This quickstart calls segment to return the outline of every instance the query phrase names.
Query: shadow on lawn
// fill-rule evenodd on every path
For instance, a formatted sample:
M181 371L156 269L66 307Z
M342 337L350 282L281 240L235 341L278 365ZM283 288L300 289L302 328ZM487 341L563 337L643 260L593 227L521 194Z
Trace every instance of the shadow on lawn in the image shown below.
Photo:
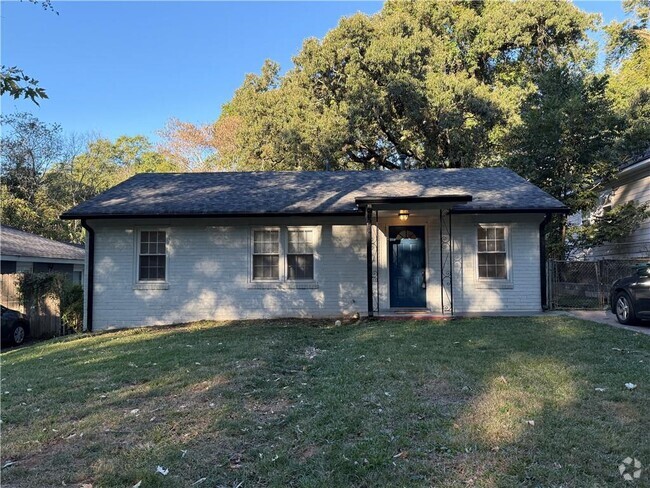
M21 368L42 364L57 371L33 370L32 389L58 393L59 403L34 396L33 400L48 416L24 408L26 397L3 399L4 442L15 450L2 456L20 462L2 474L7 486L93 482L102 486L130 486L143 479L143 486L185 486L205 476L213 484L228 486L244 481L247 485L483 485L588 485L621 482L616 465L628 455L650 463L650 448L645 437L650 425L641 408L650 400L644 389L628 393L622 386L628 380L648 384L649 347L644 338L570 319L527 318L467 320L451 322L378 322L338 328L304 327L305 321L233 324L107 334L83 343L64 342L24 356L3 357L11 381ZM167 478L153 472L158 463L171 469Z

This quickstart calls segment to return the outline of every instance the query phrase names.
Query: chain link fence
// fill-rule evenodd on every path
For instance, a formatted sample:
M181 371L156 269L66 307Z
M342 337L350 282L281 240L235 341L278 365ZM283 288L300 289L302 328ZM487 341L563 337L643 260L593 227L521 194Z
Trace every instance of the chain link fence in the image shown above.
M609 260L587 261L548 261L547 266L548 303L551 309L604 309L608 304L610 288L614 281L634 273L638 265L648 263L648 259L643 260Z

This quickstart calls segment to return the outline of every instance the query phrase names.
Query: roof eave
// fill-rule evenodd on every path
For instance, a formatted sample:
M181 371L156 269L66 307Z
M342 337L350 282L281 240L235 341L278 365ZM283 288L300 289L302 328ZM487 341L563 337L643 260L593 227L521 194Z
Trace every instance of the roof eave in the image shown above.
M458 208L452 208L450 213L461 214L493 214L516 213L536 213L543 214L547 213L566 214L572 213L568 207L540 207L518 208L464 208L460 207Z
M59 218L63 220L77 220L106 219L147 219L170 218L230 218L263 217L318 217L341 216L354 217L363 216L362 210L353 210L345 212L278 212L244 213L204 213L200 214L186 213L144 214L121 214L117 213L113 214L86 214L64 213Z

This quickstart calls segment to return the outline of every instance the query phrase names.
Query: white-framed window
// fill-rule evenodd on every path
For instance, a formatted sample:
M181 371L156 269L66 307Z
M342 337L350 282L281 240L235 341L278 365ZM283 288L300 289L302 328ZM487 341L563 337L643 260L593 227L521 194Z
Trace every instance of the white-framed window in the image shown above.
M255 281L276 281L280 280L280 228L272 228L270 229L253 229L252 239L253 243L252 250L252 279Z
M508 226L499 224L479 224L477 228L477 267L479 280L509 280L509 259Z
M252 229L251 238L251 281L256 282L310 282L315 280L315 254L316 232L314 227L262 227Z
M167 254L166 243L167 235L165 230L140 230L138 236L137 282L166 282L167 276Z
M286 258L287 274L287 280L295 281L302 280L314 280L314 230L307 228L287 228L287 254Z

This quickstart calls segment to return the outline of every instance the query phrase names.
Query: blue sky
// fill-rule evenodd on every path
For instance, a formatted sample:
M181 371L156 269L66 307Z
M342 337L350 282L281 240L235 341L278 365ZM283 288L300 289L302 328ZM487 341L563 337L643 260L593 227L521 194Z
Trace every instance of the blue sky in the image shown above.
M64 2L53 0L58 15L26 2L1 2L1 53L3 65L17 65L38 79L50 97L38 107L27 101L16 101L6 96L2 98L2 113L28 110L44 121L60 123L66 132L92 132L111 139L123 134L142 134L155 138L155 134L170 116L193 122L206 122L216 119L222 104L228 101L247 73L258 72L264 60L270 57L287 70L306 37L321 37L338 23L339 18L358 12L375 13L382 7L380 2ZM605 21L624 18L620 2L601 2L589 1L576 3L587 11L602 13Z

